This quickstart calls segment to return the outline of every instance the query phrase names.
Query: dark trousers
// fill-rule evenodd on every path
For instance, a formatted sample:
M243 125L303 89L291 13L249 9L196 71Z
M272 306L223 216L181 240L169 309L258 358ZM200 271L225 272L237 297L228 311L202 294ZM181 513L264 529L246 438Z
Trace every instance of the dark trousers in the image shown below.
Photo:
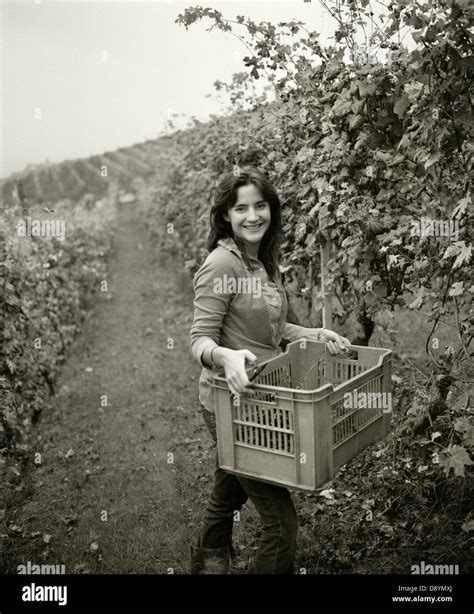
M240 511L245 502L250 499L259 513L262 527L261 537L254 565L254 574L293 574L298 522L295 508L287 488L244 477L233 475L219 468L216 450L216 466L214 476L214 487L205 512L197 546L201 548L217 548L230 547L231 543L234 513ZM215 416L201 405L201 410L206 424L215 442L217 442Z

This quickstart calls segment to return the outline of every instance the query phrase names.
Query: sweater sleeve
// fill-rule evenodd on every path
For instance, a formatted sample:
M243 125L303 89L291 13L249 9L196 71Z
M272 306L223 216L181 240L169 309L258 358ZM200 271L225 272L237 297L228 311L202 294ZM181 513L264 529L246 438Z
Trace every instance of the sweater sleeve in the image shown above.
M283 338L291 342L303 338L307 332L307 328L302 326L285 322L283 326L282 335Z
M221 327L232 297L228 287L227 279L235 274L232 264L232 255L222 248L218 248L210 254L195 275L193 280L194 290L194 315L193 322L190 332L192 357L203 366L202 357L204 350L219 346Z

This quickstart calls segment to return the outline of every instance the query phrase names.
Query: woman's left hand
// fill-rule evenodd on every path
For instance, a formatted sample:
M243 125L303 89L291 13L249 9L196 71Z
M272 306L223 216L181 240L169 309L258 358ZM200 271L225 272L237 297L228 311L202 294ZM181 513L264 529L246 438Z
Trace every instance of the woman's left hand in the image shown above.
M307 329L308 333L304 335L304 337L325 342L331 355L337 355L345 353L350 350L347 348L352 344L348 339L328 329L312 329Z

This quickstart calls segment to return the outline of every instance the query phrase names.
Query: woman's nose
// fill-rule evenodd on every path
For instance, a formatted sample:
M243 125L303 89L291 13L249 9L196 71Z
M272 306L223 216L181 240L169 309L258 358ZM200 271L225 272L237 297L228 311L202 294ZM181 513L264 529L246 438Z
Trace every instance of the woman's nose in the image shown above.
M248 217L248 221L253 221L258 219L255 208L251 207L252 208L249 208L247 219Z

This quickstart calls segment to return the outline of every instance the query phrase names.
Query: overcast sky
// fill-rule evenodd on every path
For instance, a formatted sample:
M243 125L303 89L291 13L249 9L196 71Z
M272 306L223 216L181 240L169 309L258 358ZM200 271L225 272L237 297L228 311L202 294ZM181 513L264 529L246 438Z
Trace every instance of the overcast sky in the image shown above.
M335 23L316 0L310 3L299 0L280 2L250 1L228 2L224 0L179 2L172 0L149 2L68 1L22 0L11 2L0 0L1 36L1 66L0 93L2 128L1 140L0 177L23 169L27 163L53 162L92 155L157 137L164 126L168 112L204 118L219 111L218 104L205 96L213 91L212 83L217 79L229 81L232 73L244 69L241 59L248 53L235 37L219 31L205 32L211 22L207 20L190 27L188 31L173 22L186 7L199 4L216 8L231 19L240 13L255 20L284 21L296 18L322 33L321 42L329 42Z

